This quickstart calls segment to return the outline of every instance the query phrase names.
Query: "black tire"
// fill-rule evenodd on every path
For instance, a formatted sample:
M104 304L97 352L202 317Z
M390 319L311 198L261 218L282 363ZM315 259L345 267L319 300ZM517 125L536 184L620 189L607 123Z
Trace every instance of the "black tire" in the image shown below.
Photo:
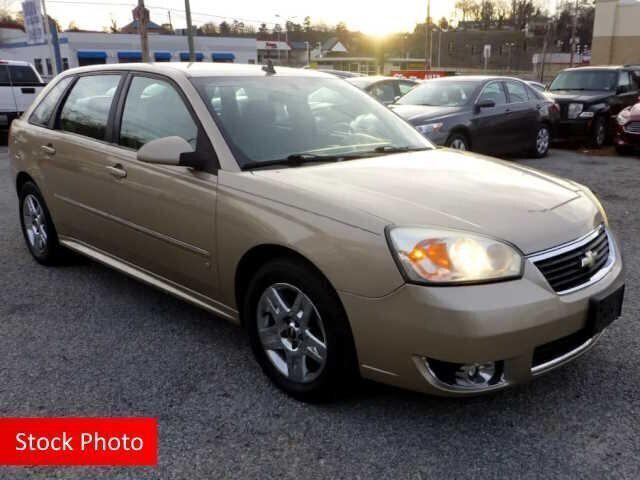
M470 142L467 136L464 133L456 132L451 134L445 143L448 148L457 149L463 151L469 151L471 147Z
M351 332L346 315L336 293L325 278L301 261L284 257L271 261L260 268L251 281L244 299L242 312L243 322L247 328L252 349L259 364L267 376L282 390L298 400L312 403L329 401L345 394L357 377L357 359ZM307 382L292 380L277 368L269 356L275 354L275 350L269 350L269 355L263 344L258 330L263 318L259 313L259 301L270 287L276 285L284 285L296 287L312 302L323 325L323 334L326 347L325 367L316 371L317 378ZM286 334L281 333L276 342L286 338ZM283 354L292 352L283 350Z
M633 149L628 146L622 145L615 145L616 153L617 151L618 155L624 156L629 155L633 153Z
M601 115L595 118L592 128L590 147L597 149L602 148L605 144L607 140L607 122Z
M30 181L23 184L19 193L19 214L22 232L27 246L34 259L42 265L50 266L58 264L63 256L63 249L59 244L56 230L49 211L42 195L36 185ZM24 214L30 210L27 203L27 199L35 199L40 209L38 224L46 236L46 241L40 249L30 239L26 223L25 225L26 218L30 213ZM34 227L33 222L29 227Z
M535 136L533 140L533 146L530 151L532 158L543 158L547 156L550 147L551 137L551 130L549 126L545 124L541 124L536 131Z

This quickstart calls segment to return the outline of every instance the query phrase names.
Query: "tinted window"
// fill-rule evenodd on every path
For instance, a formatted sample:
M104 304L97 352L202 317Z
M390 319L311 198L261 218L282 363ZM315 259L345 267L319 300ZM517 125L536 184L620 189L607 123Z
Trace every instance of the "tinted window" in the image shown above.
M620 72L620 76L618 86L621 87L626 91L630 90L631 85L631 81L629 72L625 71L621 71L623 72Z
M372 96L373 96L381 102L390 103L394 101L396 96L394 87L393 83L386 82L377 84L371 87L370 92Z
M14 86L37 85L41 83L41 81L32 67L28 66L13 65L9 65L9 69L12 83Z
M555 78L550 87L550 91L559 90L583 90L606 91L614 90L618 83L618 72L605 70L571 70L562 72Z
M439 106L461 106L467 104L473 96L473 92L478 88L477 82L444 80L430 80L414 88L398 101L397 104L416 105Z
M100 140L104 140L110 110L120 77L119 75L94 75L79 78L68 97L60 114L60 125L62 130L76 133Z
M58 82L49 92L36 108L30 118L31 122L43 126L48 125L50 119L59 99L67 87L72 82L72 77L67 77Z
M499 105L506 104L507 102L506 96L504 91L500 83L496 82L492 82L485 87L480 96L478 101L493 101L496 106Z
M509 94L510 102L515 103L527 102L528 98L526 88L523 84L509 81L510 82L506 82L507 89Z
M406 82L399 82L398 85L400 93L401 96L406 94L411 90L414 88L415 84Z
M195 150L196 146L198 130L197 126L179 94L171 84L161 80L144 77L135 77L132 82L126 100L122 119L120 137L120 144L127 147L137 149L152 140L172 136L178 136L189 142Z
M640 71L633 71L635 72L631 72L632 84L632 89L635 90L639 90L640 88Z
M1 65L0 66L0 86L8 86L12 85L10 83L9 74L7 66Z

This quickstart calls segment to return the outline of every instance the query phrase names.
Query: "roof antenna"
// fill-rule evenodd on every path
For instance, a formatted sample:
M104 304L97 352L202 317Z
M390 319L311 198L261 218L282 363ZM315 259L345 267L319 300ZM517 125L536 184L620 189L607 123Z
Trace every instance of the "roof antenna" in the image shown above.
M274 67L273 63L271 59L267 59L267 64L262 67L262 70L268 74L266 75L273 75L277 73Z

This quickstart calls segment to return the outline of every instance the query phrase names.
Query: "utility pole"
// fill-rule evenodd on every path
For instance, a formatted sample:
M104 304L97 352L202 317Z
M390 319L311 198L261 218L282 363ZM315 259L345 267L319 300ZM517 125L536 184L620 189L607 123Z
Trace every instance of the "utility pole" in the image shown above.
M542 56L540 70L540 82L545 84L544 78L546 62L546 58L549 40L549 37L551 29L551 23L548 23L546 29L543 44Z
M430 14L431 8L431 0L427 0L427 16L425 30L425 72L431 69L432 48L431 41L431 18Z
M168 10L168 18L170 31L172 35L174 34L174 30L172 20L171 10Z
M43 20L44 31L48 47L50 52L51 58L52 71L54 76L55 76L59 73L53 43L52 36L50 30L50 26L49 19L46 8L46 1L42 0Z
M149 19L149 11L145 7L144 0L138 0L138 6L133 11L134 19L138 21L138 28L141 40L142 60L145 64L150 62L148 36L147 27Z
M190 0L185 0L185 6L187 26L188 45L189 51L189 58L190 62L196 62L195 54L195 50L192 19L191 15Z
M572 26L570 44L570 68L574 66L574 58L575 54L576 40L578 20L579 4L579 0L575 0L575 6L573 19Z

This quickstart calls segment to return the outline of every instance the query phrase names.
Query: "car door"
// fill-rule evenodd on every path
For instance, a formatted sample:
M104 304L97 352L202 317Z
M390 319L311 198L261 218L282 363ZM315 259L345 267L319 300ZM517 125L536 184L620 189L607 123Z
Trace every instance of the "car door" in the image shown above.
M108 147L109 121L115 106L115 94L124 77L121 73L102 72L75 77L57 111L51 130L38 134L40 141L41 168L50 197L50 204L59 236L63 240L72 240L98 249L105 252L113 252L118 243L117 232L110 212L117 194L114 181L108 170L109 165L104 151Z
M17 112L23 112L27 110L38 94L43 89L43 84L42 80L34 69L29 65L9 65L8 68L17 110Z
M507 96L501 81L491 81L484 86L475 103L477 105L484 101L491 101L495 103L494 107L478 108L474 106L474 110L471 115L471 147L473 151L485 153L499 153L505 150L508 139L509 118L507 114Z
M120 100L114 128L114 143L104 153L115 195L109 209L109 214L117 224L118 244L115 253L118 257L164 279L210 298L216 295L215 232L217 170L198 171L185 167L142 163L137 160L137 151L151 140L177 135L188 141L197 150L206 152L213 160L215 155L209 140L179 87L167 78L143 74L132 74Z
M538 116L535 99L530 100L525 84L521 82L513 80L508 80L504 82L508 96L507 114L509 118L508 129L508 144L507 148L511 151L521 151L530 147L535 134L537 133Z

